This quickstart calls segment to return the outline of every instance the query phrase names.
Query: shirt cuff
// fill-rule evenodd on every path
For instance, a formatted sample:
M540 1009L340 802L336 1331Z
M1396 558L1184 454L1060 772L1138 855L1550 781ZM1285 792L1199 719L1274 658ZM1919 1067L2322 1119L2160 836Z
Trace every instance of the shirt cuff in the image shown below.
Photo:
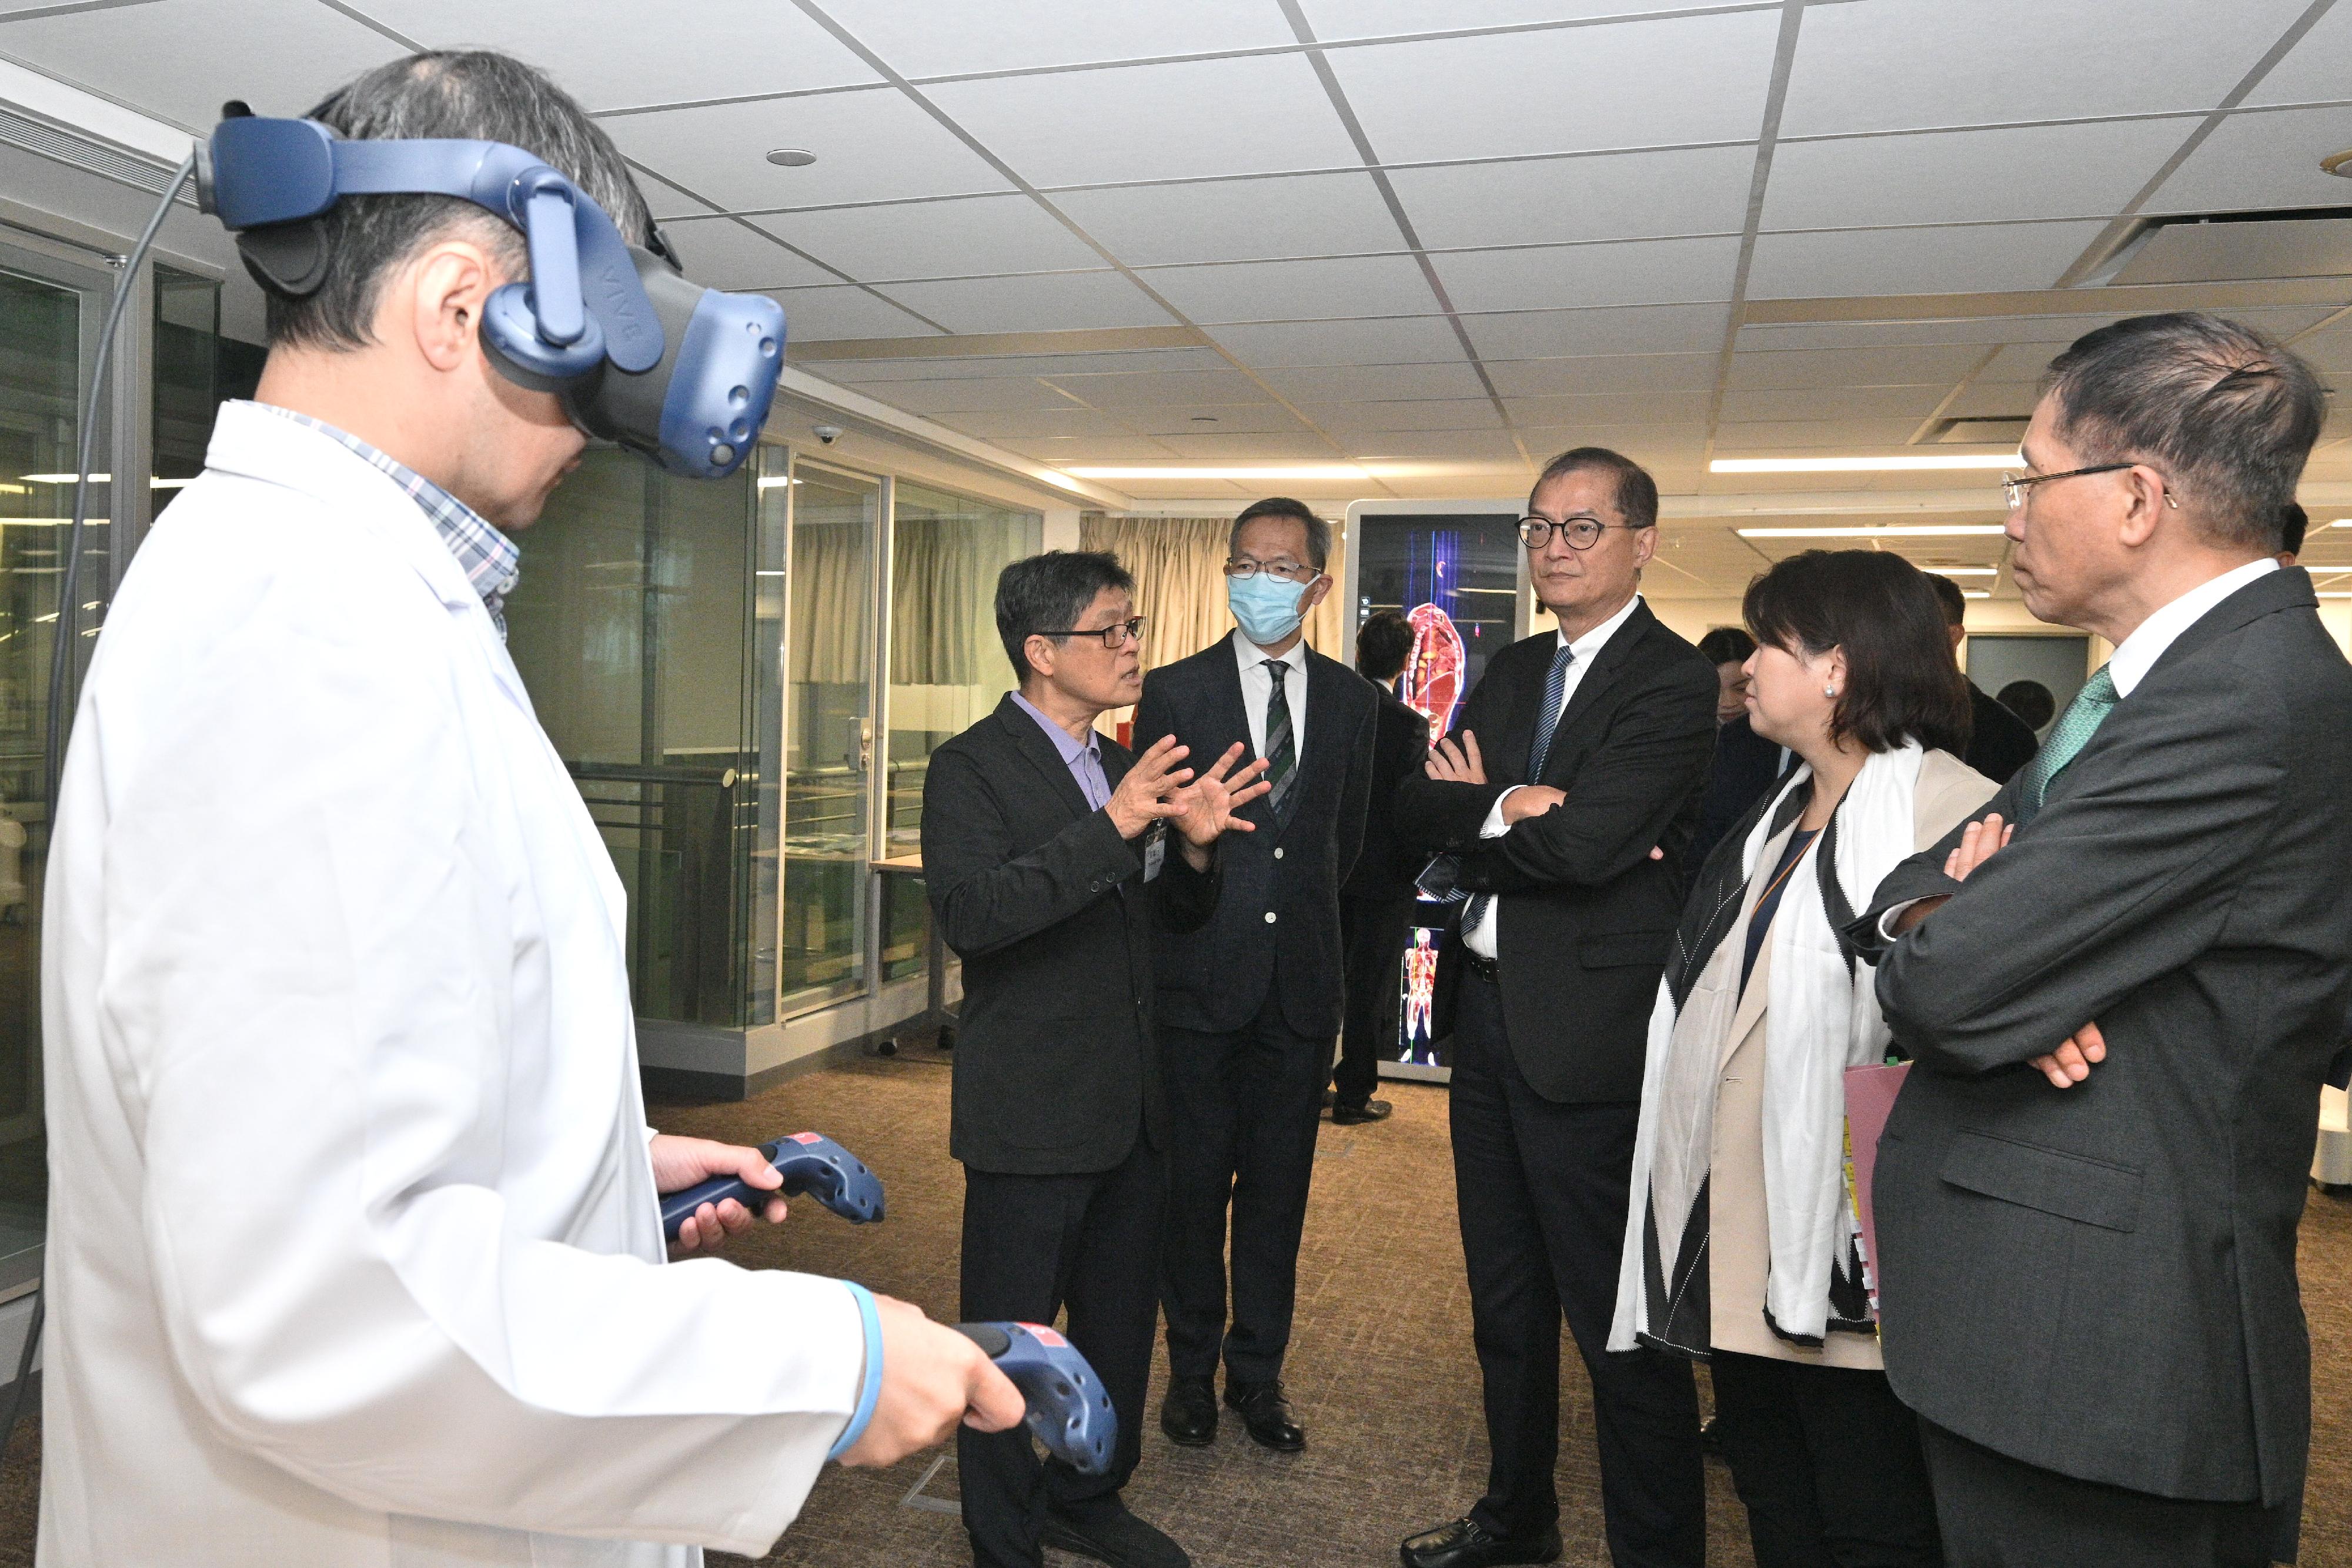
M1900 918L1906 911L1927 900L1924 897L1907 901L1889 907L1882 915L1878 925L1878 931L1881 937L1890 943L1899 940L1899 934L1895 928Z
M864 1375L859 1398L849 1422L826 1456L828 1462L837 1462L860 1439L871 1420L877 1404L882 1374L883 1353L877 1302L869 1291L855 1282L842 1281L857 1304L863 1330L864 1344Z
M1482 840L1505 836L1509 830L1504 817L1504 803L1511 794L1525 786L1513 786L1506 789L1496 800L1481 827L1479 835Z

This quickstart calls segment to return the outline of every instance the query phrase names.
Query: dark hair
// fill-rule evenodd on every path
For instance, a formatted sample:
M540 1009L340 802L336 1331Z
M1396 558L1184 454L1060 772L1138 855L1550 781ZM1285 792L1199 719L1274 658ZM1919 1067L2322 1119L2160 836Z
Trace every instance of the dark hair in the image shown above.
M2289 501L2283 511L2279 549L2281 552L2299 555L2305 543L2308 524L2308 514L2299 503Z
M500 141L521 147L572 180L611 217L625 241L645 245L652 230L648 211L625 161L606 132L541 71L508 56L491 51L430 51L393 61L360 76L308 112L349 140L451 139ZM355 350L370 345L380 291L388 275L422 249L457 230L479 235L514 276L528 265L523 237L510 224L469 202L442 195L382 194L344 197L318 221L329 261L324 285L307 298L289 298L265 288L269 343Z
M2045 685L2033 679L2021 679L2005 685L1996 695L1996 701L2023 721L2029 728L2038 731L2052 721L2056 712L2055 698Z
M1366 618L1357 633L1357 669L1367 677L1383 683L1393 680L1403 670L1416 635L1406 615L1396 610L1381 610Z
M1949 578L1937 573L1927 573L1927 580L1941 604L1945 620L1948 627L1958 628L1964 625L1966 613L1966 600L1964 591Z
M2325 392L2309 365L2263 333L2203 311L2130 318L2080 337L2053 361L2042 379L2042 392L2056 399L2056 433L2086 465L2136 460L2152 465L2197 507L2196 514L2215 541L2278 552L2282 521L2325 415Z
M1710 663L1718 665L1728 663L1744 664L1757 651L1757 644L1745 630L1739 627L1719 626L1709 630L1697 643L1697 649Z
M1229 532L1228 556L1237 549L1242 529L1252 521L1265 517L1297 519L1306 529L1308 562L1319 571L1326 568L1332 535L1329 525L1311 512L1303 503L1289 497L1273 497L1253 503L1236 517Z
M1034 634L1067 632L1104 590L1135 591L1135 580L1111 551L1053 551L1014 561L1001 571L994 596L994 612L1000 636L1019 684L1034 673L1025 654L1025 640Z
M1580 470L1598 469L1612 474L1616 482L1615 505L1626 523L1636 528L1655 527L1658 514L1658 490L1654 477L1637 462L1612 450L1594 445L1569 449L1549 460L1528 494L1531 507L1535 494L1554 479Z
M1908 740L1958 755L1967 747L1972 712L1966 685L1952 657L1946 622L1925 573L1897 554L1859 550L1809 550L1783 559L1750 582L1742 608L1748 628L1759 643L1813 656L1842 648L1848 674L1830 722L1832 738L1852 737L1872 752L1883 752Z

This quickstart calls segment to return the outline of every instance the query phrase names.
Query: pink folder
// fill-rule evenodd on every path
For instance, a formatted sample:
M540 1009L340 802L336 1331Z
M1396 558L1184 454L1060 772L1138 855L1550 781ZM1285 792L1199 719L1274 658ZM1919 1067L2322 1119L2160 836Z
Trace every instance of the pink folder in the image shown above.
M1868 1293L1874 1316L1877 1312L1881 1281L1872 1196L1874 1165L1880 1136L1910 1068L1910 1063L1849 1068L1844 1074L1846 1113L1849 1196L1860 1230Z

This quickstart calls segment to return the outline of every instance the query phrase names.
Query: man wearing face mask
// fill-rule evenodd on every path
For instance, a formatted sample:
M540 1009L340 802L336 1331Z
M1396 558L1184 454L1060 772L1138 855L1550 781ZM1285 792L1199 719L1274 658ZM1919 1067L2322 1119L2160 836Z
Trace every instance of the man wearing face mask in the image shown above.
M1328 593L1329 527L1297 500L1276 497L1252 504L1234 522L1225 570L1235 633L1147 676L1133 733L1139 751L1171 734L1196 756L1218 756L1237 741L1265 764L1270 791L1240 812L1256 831L1223 841L1223 893L1213 919L1197 932L1157 937L1157 1018L1172 1154L1161 1278L1171 1375L1160 1424L1182 1446L1211 1443L1220 1420L1212 1381L1222 1355L1227 1375L1223 1397L1261 1446L1291 1453L1306 1444L1280 1384L1321 1103L1342 1015L1343 956L1338 892L1359 854L1370 792L1378 692L1346 666L1304 646L1303 620ZM1231 1322L1225 1261L1231 1208Z

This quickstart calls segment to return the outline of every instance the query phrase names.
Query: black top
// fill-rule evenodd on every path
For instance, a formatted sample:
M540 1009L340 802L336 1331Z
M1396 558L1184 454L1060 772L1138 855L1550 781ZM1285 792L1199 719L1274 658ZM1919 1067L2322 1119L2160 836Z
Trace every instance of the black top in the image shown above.
M1416 896L1412 883L1428 858L1401 849L1394 829L1393 805L1399 784L1425 763L1430 745L1428 719L1373 682L1379 701L1370 771L1370 782L1361 850L1341 892L1348 897L1371 901L1405 902Z
M1800 860L1820 831L1799 828L1792 835L1749 919L1739 989L1743 992L1759 955L1763 942Z
M2032 758L2040 746L2034 733L2019 716L1970 682L1969 685L1973 716L1970 738L1961 760L1997 784L2005 784Z
M1702 804L1699 824L1694 834L1688 862L1694 873L1706 862L1706 857L1725 834L1773 785L1789 758L1781 747L1755 734L1746 715L1719 727Z

